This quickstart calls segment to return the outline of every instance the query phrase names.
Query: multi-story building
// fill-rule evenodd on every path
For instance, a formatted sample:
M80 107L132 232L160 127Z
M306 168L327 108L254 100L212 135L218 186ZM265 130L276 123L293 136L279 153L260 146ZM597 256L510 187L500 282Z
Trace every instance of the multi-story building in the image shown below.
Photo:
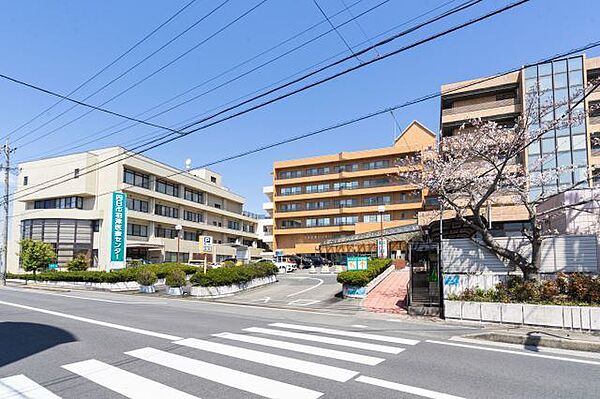
M273 250L273 186L264 186L263 189L263 194L268 197L268 201L263 203L263 209L266 213L265 217L259 219L258 224L258 237L269 249Z
M94 268L105 269L109 268L113 192L123 192L127 195L126 259L142 259L155 262L180 260L186 262L200 253L199 236L212 236L217 259L234 256L247 246L252 256L258 256L262 250L257 248L257 217L243 211L244 198L222 185L222 176L207 169L194 169L183 171L141 155L133 155L120 146L102 149L19 164L20 172L13 210L12 227L8 266L11 271L19 269L18 242L20 238L31 238L51 243L56 250L59 265L63 265L76 256L83 255L92 260ZM45 188L45 181L65 182Z
M319 252L319 244L323 241L355 234L415 223L418 210L422 208L423 194L397 177L396 163L399 158L410 157L435 144L435 134L419 123L415 121L404 130L391 147L353 152L341 152L337 154L302 159L274 162L273 174L272 204L268 203L264 206L272 209L273 220L274 248L288 254L315 254Z

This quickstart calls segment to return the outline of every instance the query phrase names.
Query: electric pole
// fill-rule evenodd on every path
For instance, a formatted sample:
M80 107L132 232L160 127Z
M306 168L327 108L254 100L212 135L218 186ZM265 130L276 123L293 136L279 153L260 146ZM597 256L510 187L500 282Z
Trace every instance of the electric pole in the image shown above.
M3 199L4 217L4 223L2 249L2 263L0 266L0 278L2 281L2 285L6 286L7 260L7 254L9 223L9 179L11 170L10 161L10 154L15 150L10 148L8 136L5 144L2 148L2 152L6 161L1 168L4 170L4 195Z

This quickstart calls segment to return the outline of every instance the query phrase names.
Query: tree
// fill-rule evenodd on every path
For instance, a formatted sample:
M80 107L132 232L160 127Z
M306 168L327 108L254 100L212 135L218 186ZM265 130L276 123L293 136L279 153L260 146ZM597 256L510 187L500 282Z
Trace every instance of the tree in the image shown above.
M511 267L520 269L526 279L537 279L541 261L541 247L544 237L550 233L545 227L543 219L538 218L537 206L552 195L587 184L588 179L586 165L572 163L556 166L553 156L530 157L527 171L522 161L531 145L539 145L540 140L550 135L554 139L554 131L585 123L585 113L580 106L588 93L598 88L599 82L593 84L562 103L544 101L547 93L531 91L527 93L523 115L515 120L514 124L502 124L492 121L473 120L462 126L456 135L440 138L437 149L427 149L414 158L401 160L397 165L399 178L408 183L437 197L441 207L473 232L471 239L477 244L489 250ZM523 230L523 235L530 244L527 251L522 248L508 248L499 244L494 238L487 215L491 207L498 205L520 207L527 216L528 227ZM560 185L562 177L575 172L576 180Z
M68 271L86 271L90 264L90 260L86 257L83 255L79 255L67 263L67 267Z
M55 261L56 257L55 251L51 245L42 241L27 239L20 240L20 251L19 255L21 263L21 267L26 271L32 271L34 276L38 270L47 269L49 264Z

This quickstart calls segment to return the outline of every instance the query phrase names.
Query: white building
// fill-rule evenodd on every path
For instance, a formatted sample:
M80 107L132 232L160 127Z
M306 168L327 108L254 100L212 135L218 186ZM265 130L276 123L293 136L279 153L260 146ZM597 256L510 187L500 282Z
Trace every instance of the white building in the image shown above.
M258 224L258 235L259 239L263 242L273 251L273 185L263 187L263 194L265 194L270 201L263 203L263 209L267 214L265 218L259 219Z
M12 234L8 251L8 271L18 271L18 241L22 238L31 238L49 242L55 247L59 265L63 265L77 255L84 255L93 262L93 266L103 270L108 269L114 237L112 224L113 192L124 192L127 196L126 259L141 259L156 262L179 260L183 262L200 257L199 236L212 236L217 260L234 256L247 246L250 257L259 257L261 250L257 248L257 218L243 211L244 199L223 186L221 175L207 169L190 170L185 172L141 155L134 155L119 146L29 162L19 165L20 171L13 209Z

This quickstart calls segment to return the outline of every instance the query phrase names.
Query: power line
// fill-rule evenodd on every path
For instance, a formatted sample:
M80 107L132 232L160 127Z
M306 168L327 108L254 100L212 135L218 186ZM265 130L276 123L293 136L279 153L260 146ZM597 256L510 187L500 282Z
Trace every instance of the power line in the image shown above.
M123 159L115 161L79 175L80 176L121 161L125 159L148 151L171 142L177 139L191 134L260 108L308 89L343 75L349 72L386 58L435 39L465 27L481 21L513 8L530 0L522 0L493 11L444 31L418 41L412 44L386 54L381 57L347 69L330 76L269 100L207 124L192 130L176 137L168 137L172 134L168 134L157 140L138 146L135 150L150 145L150 147L147 147ZM72 177L64 181L52 184L33 192L38 192L43 190L73 179ZM33 194L29 192L27 195ZM389 39L384 42L389 42ZM14 200L19 198L12 198Z
M66 95L68 97L74 94L104 72L126 56L168 24L180 14L198 0L191 0L176 12L146 35L112 61L99 70L94 74ZM17 132L37 119L57 106L62 103L63 99L60 99L49 107L19 126L1 140L5 140L8 136Z

